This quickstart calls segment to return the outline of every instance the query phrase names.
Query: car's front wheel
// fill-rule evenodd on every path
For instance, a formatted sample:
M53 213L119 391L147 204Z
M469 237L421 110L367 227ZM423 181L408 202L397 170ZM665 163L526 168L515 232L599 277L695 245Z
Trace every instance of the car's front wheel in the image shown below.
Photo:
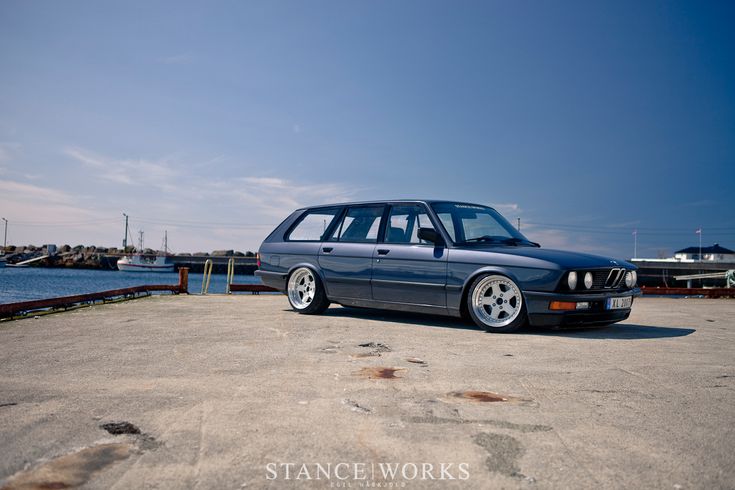
M292 272L289 278L287 288L287 294L291 307L296 311L303 314L319 314L324 312L328 308L330 303L326 296L323 286L317 274L307 267L301 267Z
M517 330L526 323L526 310L521 290L512 280L505 276L499 275L485 275L477 278L471 285L467 299L467 310L475 323L489 332L512 332Z

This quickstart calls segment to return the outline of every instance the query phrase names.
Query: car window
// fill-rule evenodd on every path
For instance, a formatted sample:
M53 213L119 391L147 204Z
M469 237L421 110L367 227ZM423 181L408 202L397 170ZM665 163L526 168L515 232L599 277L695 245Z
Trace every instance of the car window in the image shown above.
M452 217L451 213L447 212L442 213L437 213L437 214L445 229L449 234L452 241L456 241L456 234Z
M419 205L403 205L392 207L389 215L389 219L385 234L385 243L430 244L427 241L418 239L418 229L422 227L434 229L434 227L424 209Z
M306 214L288 235L287 240L294 241L322 241L325 239L324 235L332 222L340 211L340 208L325 208L323 209L317 209L309 211Z
M511 236L490 214L477 213L461 217L462 226L464 227L465 240L472 239L483 236L488 236L511 237Z
M441 202L430 204L437 214L453 241L464 244L473 243L494 243L519 245L517 244L535 245L526 238L495 210L485 206L463 203Z
M336 228L331 238L333 241L377 243L378 232L383 211L383 206L366 206L349 208L339 227Z

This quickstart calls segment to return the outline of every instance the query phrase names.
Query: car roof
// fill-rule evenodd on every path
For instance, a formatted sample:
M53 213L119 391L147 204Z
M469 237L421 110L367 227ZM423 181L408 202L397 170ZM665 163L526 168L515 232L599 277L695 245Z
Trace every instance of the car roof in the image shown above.
M403 203L422 203L429 204L444 203L463 204L476 206L491 207L481 204L462 201L427 199L402 199L386 199L382 200L360 201L333 203L301 207L298 211L309 209L335 207L352 206L361 205L380 204Z

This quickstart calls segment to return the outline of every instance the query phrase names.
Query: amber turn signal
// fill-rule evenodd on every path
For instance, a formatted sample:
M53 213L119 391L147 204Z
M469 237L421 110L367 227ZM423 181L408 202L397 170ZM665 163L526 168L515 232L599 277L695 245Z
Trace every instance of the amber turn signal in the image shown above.
M577 303L575 302L552 301L549 305L549 310L577 310Z

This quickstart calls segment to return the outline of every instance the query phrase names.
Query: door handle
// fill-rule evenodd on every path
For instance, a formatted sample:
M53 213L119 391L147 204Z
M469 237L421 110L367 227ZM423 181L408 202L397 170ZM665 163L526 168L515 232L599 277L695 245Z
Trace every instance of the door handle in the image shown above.
M386 255L391 251L388 249L378 249L377 251L378 255Z
M332 252L333 248L334 247L323 247L323 249L322 249L324 253L328 253Z

